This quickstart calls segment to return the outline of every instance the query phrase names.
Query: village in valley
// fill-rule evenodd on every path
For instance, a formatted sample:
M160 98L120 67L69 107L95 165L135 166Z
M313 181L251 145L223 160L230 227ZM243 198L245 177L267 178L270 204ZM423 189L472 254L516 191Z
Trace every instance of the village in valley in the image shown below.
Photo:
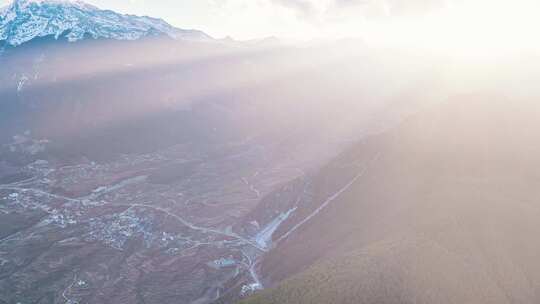
M115 160L99 162L81 158L80 163L64 164L38 159L17 171L19 180L0 185L0 215L4 234L0 242L0 272L27 276L28 285L41 277L20 269L39 270L45 272L63 271L77 264L72 280L64 282L62 295L68 303L77 303L98 289L108 290L116 280L144 280L145 276L156 276L165 283L172 272L183 273L191 283L182 286L186 293L197 293L207 300L217 299L223 291L236 288L243 296L263 287L257 275L257 260L272 247L272 233L294 212L294 208L253 211L265 195L273 193L276 199L288 200L289 207L297 199L292 195L279 197L280 189L290 181L306 179L305 173L288 158L280 162L270 161L272 156L263 146L242 146L243 142L219 148L220 153L202 155L180 145L156 152L137 155L123 155ZM29 248L49 247L43 255L35 256ZM199 286L212 286L202 291Z

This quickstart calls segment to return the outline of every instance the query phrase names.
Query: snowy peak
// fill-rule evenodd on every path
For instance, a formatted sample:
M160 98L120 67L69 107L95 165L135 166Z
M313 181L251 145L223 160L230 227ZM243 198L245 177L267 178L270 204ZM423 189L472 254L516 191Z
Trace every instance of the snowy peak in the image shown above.
M53 36L56 40L63 36L70 41L78 41L86 37L122 40L135 40L146 36L159 35L165 35L174 39L193 40L209 40L213 39L201 31L193 30L184 30L176 28L162 20L154 18L121 14L108 10L103 10L80 1L48 0L14 0L12 4L0 10L0 40L12 46L18 46L35 38Z
M76 0L71 1L67 0L14 0L11 6L19 10L23 10L27 8L33 4L41 5L48 4L65 5L69 6L78 7L81 9L98 9L97 7L93 6L82 1Z

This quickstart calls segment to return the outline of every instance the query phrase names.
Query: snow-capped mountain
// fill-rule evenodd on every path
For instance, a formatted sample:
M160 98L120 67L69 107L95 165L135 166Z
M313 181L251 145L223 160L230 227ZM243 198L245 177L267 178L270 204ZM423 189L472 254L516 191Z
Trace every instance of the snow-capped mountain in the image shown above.
M202 32L195 30L186 30L175 28L163 20L144 16L125 15L108 10L103 10L80 1L48 0L14 0L12 4L0 10L0 41L12 46L18 46L35 38L51 36L56 39L65 38L70 41L77 41L86 37L122 40L133 40L152 35L166 35L174 39L197 40L209 40L213 38Z

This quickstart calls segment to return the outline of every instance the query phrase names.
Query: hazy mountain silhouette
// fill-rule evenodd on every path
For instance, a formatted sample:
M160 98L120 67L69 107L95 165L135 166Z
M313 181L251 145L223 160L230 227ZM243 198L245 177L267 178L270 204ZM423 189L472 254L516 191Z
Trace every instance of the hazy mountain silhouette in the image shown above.
M351 177L350 164L358 164L367 171L322 212L291 235L266 257L261 268L267 282L273 284L289 277L274 289L262 292L244 303L537 303L540 298L540 244L535 241L540 225L537 219L540 209L537 200L540 194L540 153L538 117L540 110L532 101L513 102L497 96L480 94L457 97L445 104L415 116L384 134L367 139L331 163L318 174L317 184L320 189L331 188L340 178L345 181ZM321 202L332 191L328 190L317 195Z

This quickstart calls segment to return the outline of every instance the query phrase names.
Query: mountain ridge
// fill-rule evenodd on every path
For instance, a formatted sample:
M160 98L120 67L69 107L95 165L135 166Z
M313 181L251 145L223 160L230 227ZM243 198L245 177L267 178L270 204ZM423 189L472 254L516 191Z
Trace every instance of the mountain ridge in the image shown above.
M370 170L308 224L288 237L263 259L261 266L261 279L269 288L240 304L365 303L538 303L540 271L536 261L540 247L534 240L538 229L538 168L540 147L534 140L538 135L535 119L539 111L531 99L512 103L503 97L484 93L457 96L445 103L412 116L391 130L364 140L334 161L315 177L315 185L326 185L340 175L347 175L343 168L348 164L369 163L373 154L380 153L380 158L370 165Z
M11 4L0 9L0 40L10 46L15 47L37 38L52 36L57 40L64 37L71 42L82 40L87 37L121 40L136 40L148 36L164 35L176 40L209 41L213 38L201 31L176 28L161 19L144 16L139 16L117 13L110 10L103 10L82 1L48 0L15 0Z

